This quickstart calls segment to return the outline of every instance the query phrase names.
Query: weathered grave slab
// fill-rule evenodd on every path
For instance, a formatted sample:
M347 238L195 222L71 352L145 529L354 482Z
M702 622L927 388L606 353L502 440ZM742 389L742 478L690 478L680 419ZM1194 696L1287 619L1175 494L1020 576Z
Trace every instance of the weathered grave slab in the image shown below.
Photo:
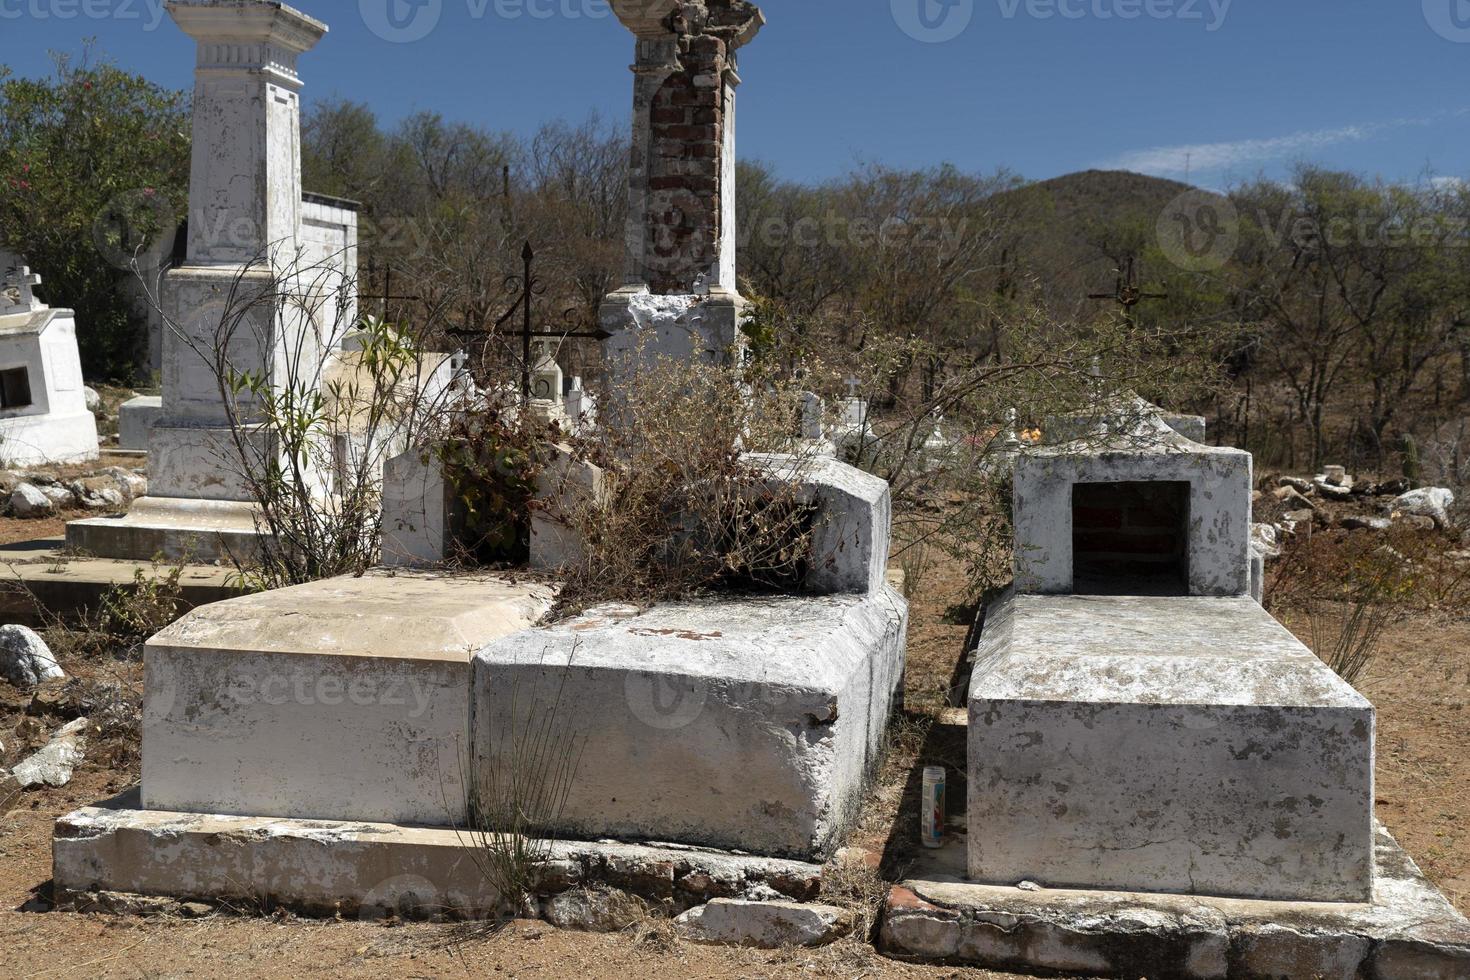
M229 600L197 610L149 641L145 651L142 799L148 809L311 819L388 821L445 825L465 819L464 775L470 739L470 661L474 651L500 636L530 627L549 607L555 592L542 584L519 584L489 575L439 575L375 572Z
M1052 887L1102 888L1313 901L1366 901L1372 885L1373 708L1248 597L1214 599L1009 595L990 609L977 653L969 695L969 777L970 875L977 881L1005 885L1028 881Z
M528 631L491 643L474 659L475 760L480 780L489 780L493 766L509 754L530 717L555 709L586 742L559 829L573 836L669 841L805 859L823 855L853 817L874 767L903 673L907 606L898 594L884 586L872 594L730 598L662 605L643 613L624 607L598 609L553 627Z
M495 916L500 899L477 859L478 837L464 830L374 822L337 822L141 810L135 790L114 799L75 811L57 820L53 849L55 896L59 906L84 910L134 907L131 896L161 896L250 907L265 903L317 915L477 918ZM538 895L542 913L550 917L557 896L585 886L614 889L672 913L755 891L797 901L814 899L820 888L820 865L667 845L649 846L604 842L553 842Z
M246 561L260 550L261 531L256 506L246 502L175 497L149 496L137 499L126 514L69 521L66 530L66 547L78 553L134 562L146 562L160 557L170 561L212 561L232 556Z
M1470 925L1429 882L1384 827L1374 830L1375 882L1371 901L1360 903L1285 902L1116 891L1005 887L966 882L961 853L947 850L921 860L912 877L890 891L880 935L885 953L905 958L968 964L1003 970L1076 973L1090 976L1177 977L1192 980L1269 980L1316 977L1338 980L1456 980L1470 975Z

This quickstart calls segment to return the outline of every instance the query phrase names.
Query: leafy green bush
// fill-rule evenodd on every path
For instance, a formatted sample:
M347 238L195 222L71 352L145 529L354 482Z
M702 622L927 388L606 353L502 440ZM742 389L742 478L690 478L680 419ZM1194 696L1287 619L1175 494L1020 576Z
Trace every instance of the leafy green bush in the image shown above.
M186 213L190 146L187 97L107 64L77 66L58 56L54 77L39 79L13 78L0 66L0 243L21 255L44 280L41 293L52 305L75 309L78 319L78 341L84 370L89 378L131 381L137 376L144 351L145 318L125 288L136 275L130 266L136 256L147 253L167 255L175 229Z

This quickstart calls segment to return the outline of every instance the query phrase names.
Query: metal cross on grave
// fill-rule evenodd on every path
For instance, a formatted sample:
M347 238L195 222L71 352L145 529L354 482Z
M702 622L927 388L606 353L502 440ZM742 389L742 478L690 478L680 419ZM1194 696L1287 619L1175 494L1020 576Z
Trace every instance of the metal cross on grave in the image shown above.
M519 292L515 300L489 330L460 329L447 331L452 335L460 338L475 337L489 338L498 334L519 309L523 315L520 332L510 335L521 339L521 386L523 399L528 403L532 397L532 343L534 338L578 338L605 341L613 335L606 330L582 331L538 331L533 328L533 298L545 294L545 286L532 274L535 252L528 240L522 249L523 271L519 277L513 275L506 278L505 282L508 287L519 287Z
M1169 298L1166 293L1154 293L1144 292L1139 285L1134 259L1130 257L1126 266L1126 274L1120 271L1117 277L1114 293L1097 293L1087 295L1090 300L1103 300L1115 302L1122 308L1125 320L1130 324L1134 324L1134 309L1146 300L1160 300Z

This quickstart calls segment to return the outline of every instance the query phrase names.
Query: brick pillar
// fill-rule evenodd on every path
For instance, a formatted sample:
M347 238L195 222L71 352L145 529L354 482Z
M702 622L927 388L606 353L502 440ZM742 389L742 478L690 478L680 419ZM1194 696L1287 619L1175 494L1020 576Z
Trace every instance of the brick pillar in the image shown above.
M603 325L618 336L607 345L610 352L626 349L632 339L620 335L644 327L653 327L658 351L679 356L719 353L739 343L737 326L742 306L735 277L735 128L736 50L753 38L765 21L758 7L744 0L706 0L651 7L647 0L613 0L614 11L637 38L632 145L624 288L608 297L602 312Z

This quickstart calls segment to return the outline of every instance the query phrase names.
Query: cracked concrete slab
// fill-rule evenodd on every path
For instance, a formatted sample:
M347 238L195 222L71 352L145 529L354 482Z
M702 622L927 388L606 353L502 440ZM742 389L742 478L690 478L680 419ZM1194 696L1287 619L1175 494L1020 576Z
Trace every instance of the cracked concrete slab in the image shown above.
M148 907L123 900L127 896L161 896L247 907L280 905L310 915L353 915L373 919L392 911L406 918L477 918L495 914L500 898L483 874L477 835L462 829L357 821L317 821L144 810L136 790L58 819L52 847L57 904L78 909ZM544 911L550 898L578 888L613 888L673 914L755 890L775 892L782 900L809 901L820 891L821 866L670 844L560 841L551 843L537 896Z
M996 969L1066 971L1107 976L1181 977L1196 980L1279 980L1314 977L1326 980L1458 980L1470 975L1470 925L1428 881L1385 828L1377 826L1374 837L1376 870L1372 901L1363 903L1282 902L1099 890L1059 890L975 884L964 880L962 846L952 847L890 891L880 935L885 952L902 958L968 964Z

